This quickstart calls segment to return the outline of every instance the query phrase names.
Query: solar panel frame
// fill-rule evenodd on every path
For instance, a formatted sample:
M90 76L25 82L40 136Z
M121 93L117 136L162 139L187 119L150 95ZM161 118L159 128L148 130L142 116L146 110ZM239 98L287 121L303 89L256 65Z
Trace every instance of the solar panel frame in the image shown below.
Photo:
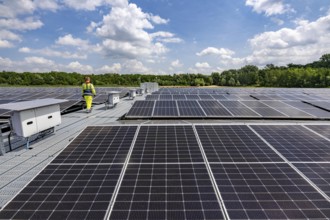
M265 125L251 125L250 127L254 130L265 140L290 162L330 162L330 141L327 140L299 125L273 125L269 126Z
M128 118L148 118L152 117L155 104L156 101L146 100L136 100L131 108L128 112L125 117Z
M0 214L0 219L22 218L25 219L34 218L43 219L57 219L62 218L67 219L101 219L105 218L119 182L121 178L124 167L128 160L128 153L124 161L116 161L117 163L108 163L104 161L101 163L95 163L91 161L88 163L65 163L53 160L39 173L16 196L1 209ZM131 143L130 148L131 149L138 131L139 126L123 125L118 126L90 126L92 127L107 128L105 127L132 128L137 128L134 131L134 139ZM86 135L82 131L77 137ZM121 138L127 140L126 135ZM69 147L76 139L68 145Z
M176 102L177 101L163 100L159 100L157 101L156 101L154 109L152 116L155 118L156 117L162 117L166 118L173 117L178 117L179 115L178 108Z
M199 147L196 137L191 125L178 125L174 126L168 125L151 125L145 126L141 125L130 159L130 163L199 163L203 162L203 158L201 153Z
M330 139L330 125L327 125L322 124L318 125L304 125L305 128L310 129L316 132L324 137L328 139Z
M274 151L247 126L245 125L195 125L197 133L206 156L208 161L211 163L226 163L230 162L232 163L257 162L261 162L265 163L270 162L284 162L284 160Z
M311 181L324 193L329 197L330 197L330 180L329 176L330 170L330 163L294 163L293 165L301 172Z
M211 168L229 216L232 219L292 219L297 218L304 219L308 218L312 219L325 218L330 218L329 207L320 207L319 202L326 204L330 203L301 176L291 167L287 164L283 163L257 164L232 164L210 163Z
M312 118L316 117L302 110L300 110L296 108L281 101L263 101L261 102L271 107L284 114L290 116L288 117L301 118Z
M51 163L68 164L73 164L80 163L78 164L93 163L105 163L109 164L116 163L124 163L126 156L127 155L131 145L134 137L137 130L137 126L89 126L82 131L82 133L73 140L70 145L65 148Z
M138 164L130 163L127 168L122 182L122 186L120 189L109 219L224 219L220 206L208 175L207 170L204 164L189 163L167 164L155 163L143 164L145 163Z
M205 113L207 117L232 117L232 114L218 102L215 100L199 100L198 102L200 106L201 106Z
M207 116L201 107L196 100L188 100L184 101L178 100L177 103L180 117L197 117L199 118Z
M260 118L261 116L250 108L243 104L239 101L223 100L218 100L219 103L223 106L235 117L250 117L254 118L255 117Z
M327 111L319 108L315 107L312 105L299 101L284 101L285 103L302 110L316 117L321 118L330 118L330 112Z
M241 100L240 102L247 106L259 114L263 117L280 118L288 117L288 116L282 113L271 107L266 105L263 103L259 101L243 101Z

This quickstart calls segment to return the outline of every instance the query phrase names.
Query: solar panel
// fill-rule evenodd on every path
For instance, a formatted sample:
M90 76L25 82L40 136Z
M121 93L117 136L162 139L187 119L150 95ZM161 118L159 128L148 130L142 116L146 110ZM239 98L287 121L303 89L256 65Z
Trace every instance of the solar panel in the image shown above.
M207 100L203 101L201 100L199 101L198 101L200 105L203 109L207 116L214 116L221 117L232 116L230 112L227 110L221 105L216 101L214 100Z
M210 95L204 94L200 95L202 94L198 95L200 100L213 100L214 98Z
M285 103L295 107L304 111L310 114L320 118L330 118L330 112L317 108L309 104L299 101L284 101Z
M280 101L261 101L267 105L274 108L280 112L285 114L289 116L290 117L294 117L299 118L297 117L306 118L312 118L313 116L305 112L291 106L284 103Z
M159 96L159 100L172 100L172 98L173 100L172 95L168 94L166 95L161 95Z
M133 163L166 163L203 162L202 154L201 153L193 130L191 126L141 126L131 157L130 162Z
M330 111L330 101L308 101L309 104L310 102L310 104L326 110Z
M217 184L229 216L232 219L326 219L330 218L329 206L329 202L292 168L287 164L219 164L211 164L210 165L214 174Z
M114 190L121 172L122 165L67 165L54 165L49 165L12 200L0 213L0 219L90 219L103 219L107 210Z
M213 95L211 96L215 99L226 100L226 97L223 95Z
M148 100L158 100L159 99L159 95L153 95L155 94L151 95L147 95L145 99Z
M137 126L90 126L85 129L81 134L52 161L52 163L59 163L63 164L68 163L124 163L133 139L137 128Z
M110 219L223 219L222 213L204 164L180 164L129 164L122 182L122 186L120 189L110 217Z
M330 125L307 125L305 126L311 129L324 136L325 137L330 139Z
M179 110L180 117L181 116L187 116L198 117L205 116L205 114L202 109L197 102L198 101L179 101L178 99L177 103Z
M238 101L227 101L219 100L219 102L231 112L234 116L245 117L261 117L257 113L253 111L249 108Z
M187 100L199 100L200 99L198 95L194 95L190 94L191 95L185 95Z
M256 112L264 117L287 117L287 116L266 105L259 101L240 101L244 104Z
M186 100L186 96L184 95L175 94L174 96L173 94L173 100Z
M103 219L109 207L111 199L136 131L138 126L106 126L104 127L88 127L66 148L37 176L0 212L0 219L7 219L11 218L18 219L78 219Z
M295 163L294 166L298 168L300 172L301 172L309 179L320 189L328 196L330 197L330 180L329 176L330 170L330 164L328 163ZM329 204L324 203L324 207L329 207Z
M283 162L283 160L265 143L251 130L247 126L243 125L196 125L196 129L197 131L207 158L209 162Z
M127 118L132 117L137 117L135 116L142 117L151 117L153 112L155 101L150 101L140 100L136 100L133 105L129 111L126 115Z
M163 117L167 116L168 117L172 116L173 117L178 116L178 109L176 103L176 101L156 101L156 102L153 115L155 117Z
M264 125L253 125L252 128L257 132L269 143L290 162L299 162L297 161L306 162L321 162L323 161L330 162L330 142L300 126L296 125L274 125L270 126Z

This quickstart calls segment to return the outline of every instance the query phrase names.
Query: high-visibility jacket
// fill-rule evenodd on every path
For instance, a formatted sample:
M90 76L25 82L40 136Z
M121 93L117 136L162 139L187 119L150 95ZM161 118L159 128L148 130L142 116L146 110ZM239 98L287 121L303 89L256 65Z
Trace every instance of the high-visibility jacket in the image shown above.
M94 87L92 83L83 83L82 86L82 94L85 96L89 96L96 95L96 92Z

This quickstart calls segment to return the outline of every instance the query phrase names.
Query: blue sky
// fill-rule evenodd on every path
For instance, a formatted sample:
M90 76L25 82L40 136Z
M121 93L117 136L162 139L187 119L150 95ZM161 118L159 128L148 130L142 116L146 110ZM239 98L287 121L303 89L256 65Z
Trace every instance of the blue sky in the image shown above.
M133 73L150 74L197 73L209 74L215 71L219 72L232 68L239 68L246 65L256 65L261 68L267 64L284 65L291 63L303 64L317 60L325 53L330 53L330 0L203 0L131 0L0 0L0 70L47 72L52 71L61 71L98 74L113 72L125 74Z

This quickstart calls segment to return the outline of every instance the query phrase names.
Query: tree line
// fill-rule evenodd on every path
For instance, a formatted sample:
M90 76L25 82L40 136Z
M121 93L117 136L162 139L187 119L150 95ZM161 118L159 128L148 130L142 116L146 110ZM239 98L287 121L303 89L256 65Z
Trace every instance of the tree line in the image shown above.
M325 54L317 61L305 65L289 64L286 66L276 66L272 64L266 65L262 70L253 65L247 65L239 69L232 69L221 72L214 72L210 75L198 74L182 74L164 75L142 74L118 74L114 73L100 74L91 74L92 81L97 86L138 86L143 82L158 82L160 86L208 86L212 85L225 86L250 86L273 87L330 87L330 54ZM41 86L47 85L54 86L80 86L84 79L84 75L77 73L56 72L42 73L34 73L28 72L20 73L9 71L0 72L0 84L3 85L28 86L28 85Z

